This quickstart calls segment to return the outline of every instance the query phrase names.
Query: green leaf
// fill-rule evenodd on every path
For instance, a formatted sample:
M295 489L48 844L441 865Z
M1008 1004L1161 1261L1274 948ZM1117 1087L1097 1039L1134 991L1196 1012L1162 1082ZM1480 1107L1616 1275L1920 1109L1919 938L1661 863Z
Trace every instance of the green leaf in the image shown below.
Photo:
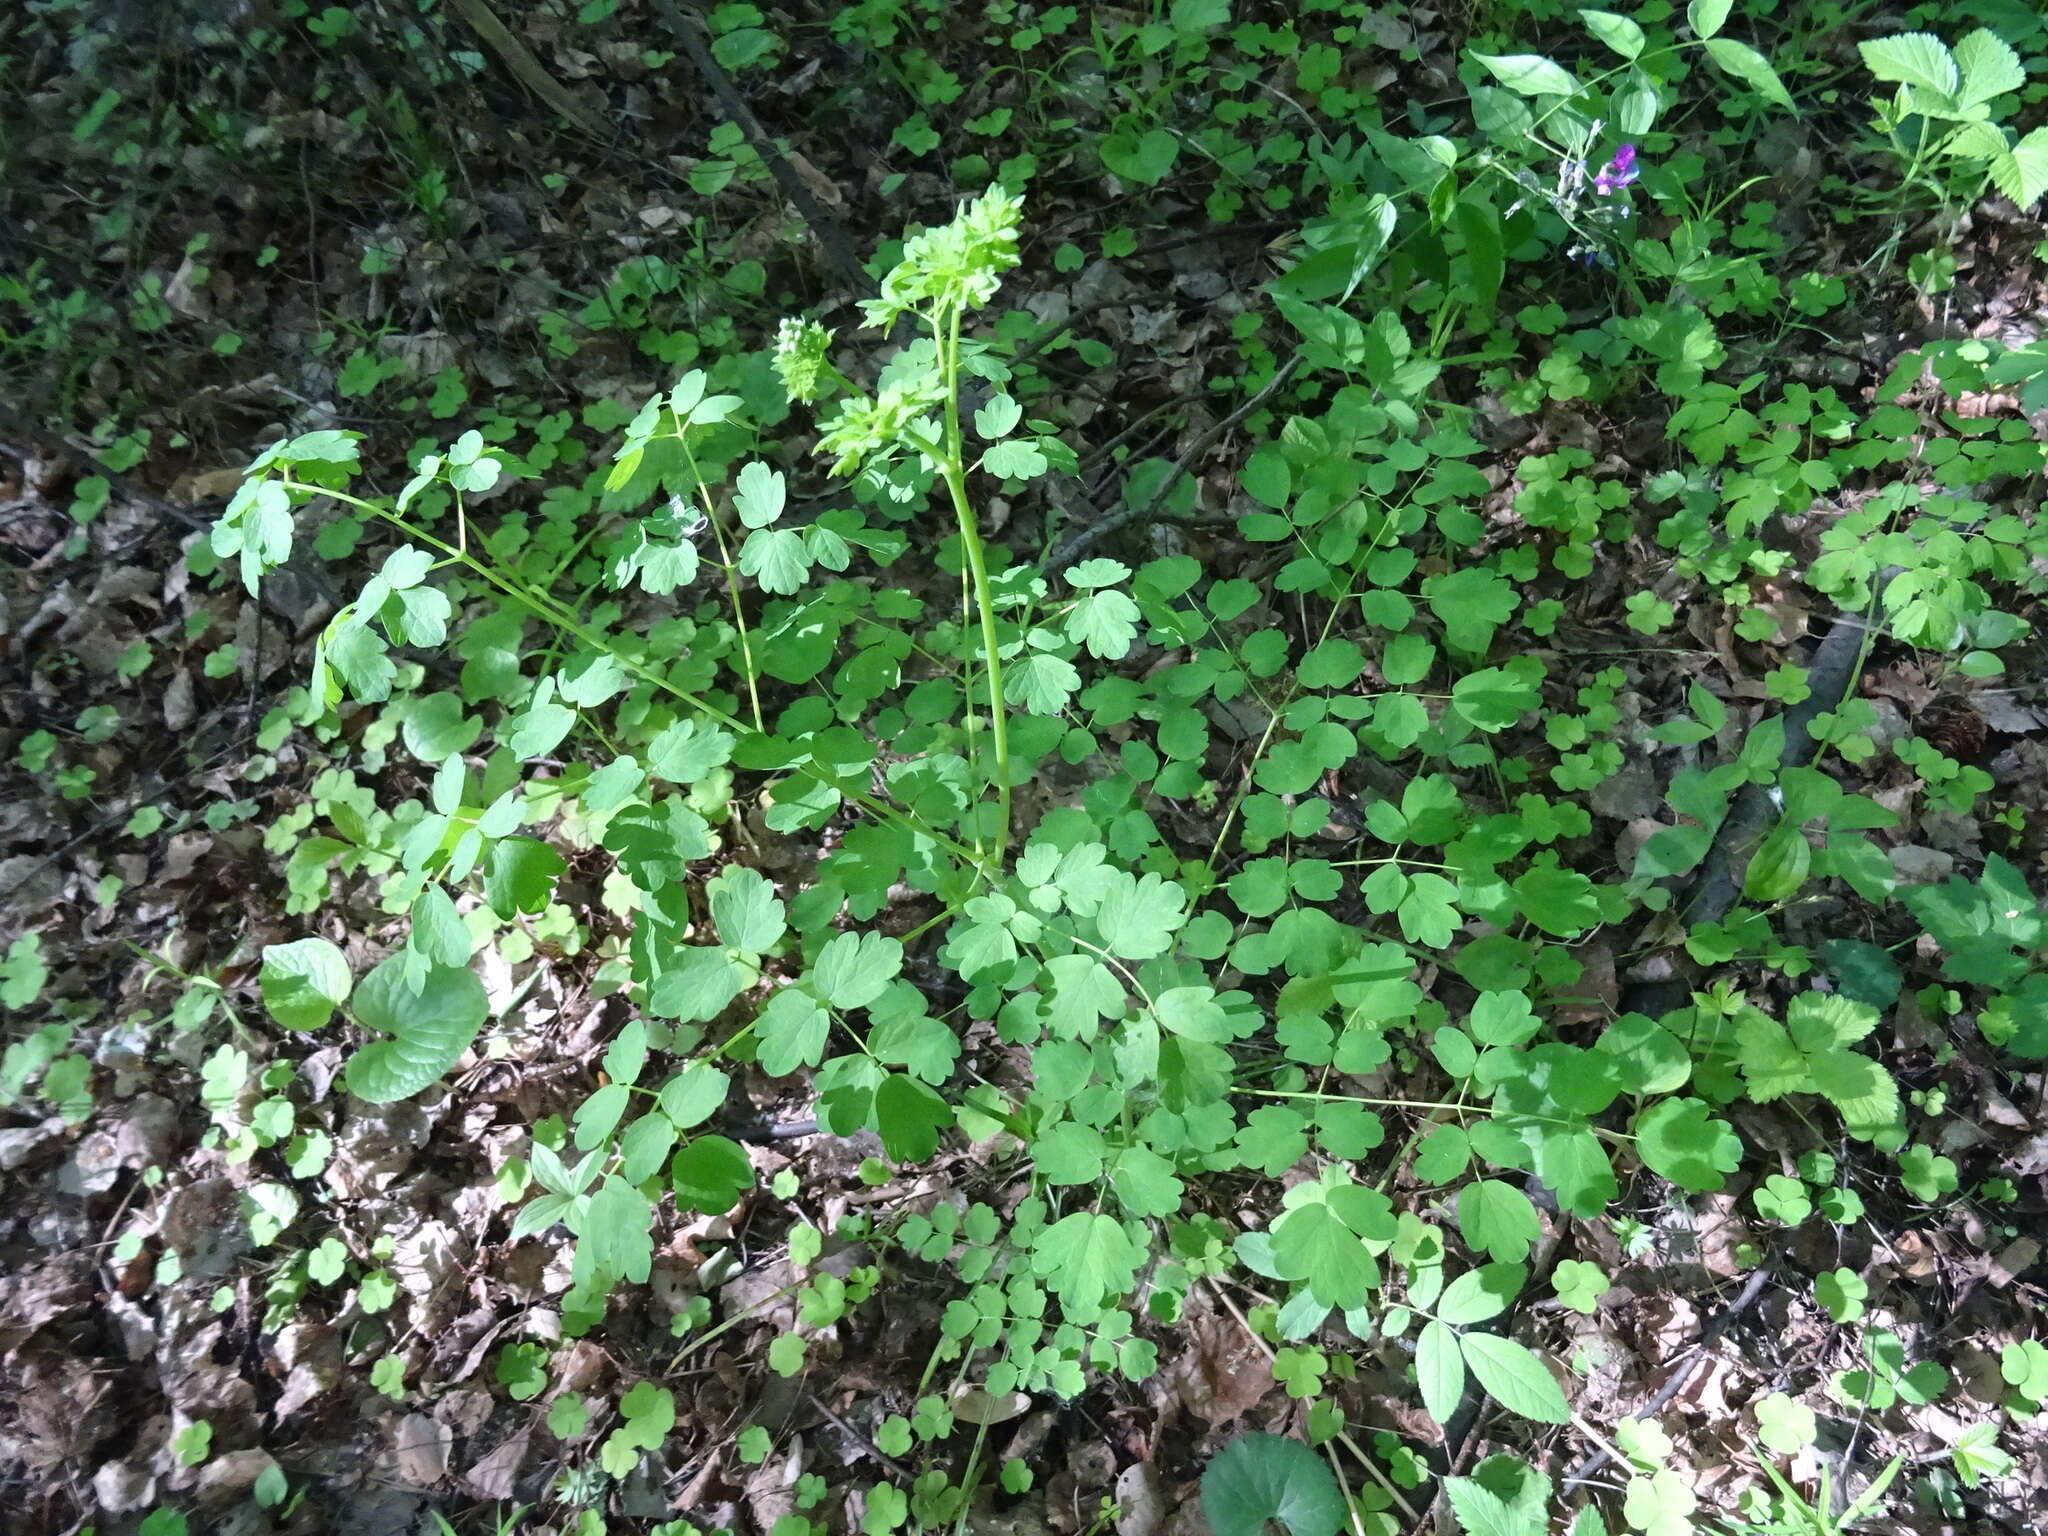
M1490 733L1501 731L1511 726L1528 710L1537 706L1541 697L1533 684L1503 669L1491 668L1463 676L1452 686L1452 705L1478 729Z
M647 1007L655 1016L697 1022L712 1020L759 977L754 966L735 960L727 948L716 946L687 946L672 956L669 964L648 989Z
M264 947L259 984L264 1005L276 1023L291 1031L311 1031L324 1027L336 1008L348 999L352 984L351 972L340 950L323 938L311 937L288 943ZM9 999L9 1006L26 1006L26 1002L18 1004Z
M1507 1308L1521 1289L1526 1279L1526 1268L1518 1263L1493 1263L1471 1270L1461 1275L1447 1287L1433 1310L1442 1322L1459 1326L1468 1326L1497 1316Z
M1952 102L1960 83L1956 59L1939 39L1927 33L1909 33L1862 41L1858 46L1866 67L1881 81L1920 87Z
M1119 870L1105 882L1105 889L1095 914L1095 924L1105 947L1120 958L1134 960L1154 959L1168 952L1184 920L1187 904L1186 892L1178 885L1150 872L1139 878Z
M937 1149L941 1132L955 1124L955 1111L928 1085L904 1074L892 1073L881 1084L874 1094L874 1114L886 1154L898 1162L918 1162L930 1157Z
M1136 638L1141 614L1137 603L1124 593L1112 590L1088 592L1077 600L1064 618L1063 627L1067 639L1083 646L1096 658L1115 660L1126 656Z
M1417 1379L1425 1409L1438 1424L1448 1424L1458 1407L1462 1397L1465 1379L1465 1367L1458 1334L1442 1321L1430 1320L1418 1336L1416 1355Z
M1622 58L1632 62L1639 57L1646 43L1645 35L1640 26L1627 17L1603 10L1580 10L1579 16L1594 37Z
M738 566L741 573L750 577L767 593L790 596L801 589L809 573L810 566L801 535L791 529L757 529L748 535L740 550Z
M581 1216L571 1218L578 1237L577 1267L592 1266L630 1283L645 1283L652 1267L652 1211L648 1200L617 1174L608 1175L591 1197Z
M437 885L428 885L412 902L412 934L406 938L406 947L417 952L433 965L468 965L475 943L452 898Z
M1531 1244L1541 1235L1541 1222L1529 1197L1516 1187L1499 1180L1480 1180L1466 1186L1459 1194L1458 1219L1461 1233L1468 1247L1502 1261L1516 1262L1525 1257Z
M485 896L495 914L509 921L519 914L534 915L544 911L553 895L555 879L567 869L567 861L548 844L526 837L501 838L492 847L485 874Z
M2020 90L2026 84L2026 71L2018 55L2006 41L1988 29L1980 28L1965 36L1957 45L1953 56L1961 77L1957 97L1958 108L1964 109L1990 101L1998 96Z
M697 1137L677 1152L670 1166L670 1181L679 1206L709 1215L720 1215L732 1209L741 1194L755 1185L755 1174L746 1150L733 1140L716 1134Z
M1501 83L1519 94L1527 96L1550 95L1569 97L1579 90L1578 82L1568 71L1546 57L1531 54L1511 55L1492 55L1474 52L1471 56L1491 72Z
M1087 1323L1099 1315L1104 1300L1127 1293L1146 1254L1115 1218L1102 1213L1074 1212L1040 1233L1032 1245L1032 1269L1060 1298L1071 1319Z
M1292 1536L1335 1536L1345 1520L1345 1501L1334 1474L1313 1449L1299 1441L1266 1434L1250 1434L1237 1439L1211 1460L1201 1476L1201 1509L1214 1536L1265 1536L1269 1521L1276 1521Z
M1637 1116L1634 1127L1638 1153L1647 1167L1693 1193L1708 1193L1721 1189L1724 1175L1740 1167L1741 1143L1727 1123L1712 1118L1710 1106L1700 1099L1684 1097L1664 1100Z
M2028 210L2048 192L2048 125L2033 130L2012 147L2010 151L1994 160L1990 169L1991 178L1997 189L2023 211Z
M1548 1524L1540 1511L1532 1518L1525 1507L1511 1502L1494 1489L1474 1478L1454 1477L1445 1479L1444 1486L1459 1527L1468 1536L1544 1536Z
M680 720L662 730L646 745L645 754L648 771L657 777L679 784L694 784L731 760L735 739L722 729L691 720Z
M1793 101L1775 70L1766 58L1753 47L1733 39L1716 37L1707 41L1705 47L1715 65L1753 88L1768 100L1788 110L1794 109Z
M725 1073L703 1061L691 1065L664 1084L658 1096L658 1104L663 1115L679 1130L687 1130L707 1119L722 1105L728 1095L730 1081Z
M1560 1424L1570 1421L1570 1412L1560 1386L1535 1354L1517 1342L1490 1334L1474 1333L1461 1337L1466 1362L1483 1388L1510 1411L1539 1422Z
M1724 26L1732 8L1733 0L1691 0L1687 10L1687 23L1697 38L1706 39L1713 37Z
M773 883L751 868L732 864L707 883L706 891L713 920L722 944L756 955L764 953L780 940L787 929L783 904L776 896Z
M1751 901L1767 904L1784 900L1796 892L1806 881L1812 866L1812 849L1803 831L1796 825L1781 823L1762 841L1751 858L1744 875L1743 894Z
M1081 675L1069 661L1046 653L1033 653L1005 670L1003 691L1005 700L1039 716L1057 716L1081 685Z
M392 1036L360 1048L348 1063L344 1081L349 1092L370 1103L392 1103L417 1094L445 1074L471 1045L489 1014L489 999L481 982L466 968L430 966L417 996L406 987L402 955L389 958L374 969L357 989L352 1010L360 1025Z
M804 991L789 986L775 992L756 1022L757 1062L770 1076L786 1076L802 1066L818 1066L832 1025L828 1012Z
M845 932L835 935L822 949L807 980L826 1003L836 1009L864 1008L882 996L903 967L903 948L900 941L882 934Z
M786 504L786 481L782 474L759 462L749 462L740 469L734 480L733 505L743 525L751 530L769 527L781 516Z
M1173 167L1179 155L1179 141L1171 132L1160 128L1143 129L1134 118L1124 118L1099 143L1099 154L1105 169L1122 179L1153 186L1159 183Z
M1596 889L1587 875L1554 868L1539 867L1530 869L1512 884L1517 908L1530 923L1542 931L1559 937L1573 937L1599 924L1601 913Z

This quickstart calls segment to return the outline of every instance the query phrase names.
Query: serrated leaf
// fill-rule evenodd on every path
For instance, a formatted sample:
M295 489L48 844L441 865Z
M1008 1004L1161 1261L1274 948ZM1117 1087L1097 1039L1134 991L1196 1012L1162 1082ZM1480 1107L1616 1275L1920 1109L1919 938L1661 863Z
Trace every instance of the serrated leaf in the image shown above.
M1952 101L1960 85L1956 59L1939 39L1927 33L1906 33L1860 42L1859 51L1866 67L1881 81L1920 87Z
M2031 131L2006 153L1993 161L1990 172L1993 183L1999 191L2023 211L2030 210L2048 191L2048 126Z
M1998 96L2021 89L2026 84L2026 72L2018 54L2007 42L1989 29L1979 28L1966 36L1956 45L1953 56L1960 75L1956 104L1963 109L1989 101Z

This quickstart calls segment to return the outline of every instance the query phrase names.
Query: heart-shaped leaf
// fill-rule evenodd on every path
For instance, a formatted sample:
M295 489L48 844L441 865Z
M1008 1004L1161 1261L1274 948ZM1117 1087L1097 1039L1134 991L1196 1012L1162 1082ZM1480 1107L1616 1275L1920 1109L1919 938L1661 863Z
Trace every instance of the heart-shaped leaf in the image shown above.
M1334 1475L1314 1451L1300 1441L1267 1434L1249 1434L1231 1443L1209 1463L1201 1478L1202 1509L1215 1536L1265 1536L1268 1521L1276 1521L1292 1536L1334 1536L1344 1521L1345 1503Z
M344 1085L355 1096L372 1103L396 1102L416 1094L445 1074L471 1045L490 1012L483 984L466 968L439 966L429 967L423 987L415 995L407 987L396 956L377 966L357 989L353 1010L359 1024L392 1037L362 1047L348 1063Z

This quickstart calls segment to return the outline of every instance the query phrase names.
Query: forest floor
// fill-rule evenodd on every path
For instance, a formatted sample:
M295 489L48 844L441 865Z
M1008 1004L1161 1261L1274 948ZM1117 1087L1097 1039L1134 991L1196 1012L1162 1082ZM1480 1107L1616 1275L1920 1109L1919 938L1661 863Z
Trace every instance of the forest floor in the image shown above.
M203 1531L489 1530L514 1505L538 1505L519 1530L643 1529L666 1519L757 1533L838 1502L851 1479L918 1475L904 1431L950 1292L907 1264L793 1376L769 1368L768 1342L797 1325L791 1189L814 1222L1018 1196L978 1144L891 1169L873 1139L814 1135L795 1079L750 1082L744 1134L761 1186L728 1215L680 1217L664 1229L644 1307L548 1352L545 1373L514 1346L569 1283L561 1250L509 1237L497 1194L508 1149L585 1080L626 1011L604 953L544 932L479 960L501 1014L548 1041L541 1058L468 1060L443 1095L376 1107L346 1098L333 1045L293 1063L316 1091L254 1162L223 1142L216 1049L261 1035L261 949L316 933L367 963L400 933L368 867L334 881L285 866L345 748L399 794L425 782L370 711L323 744L293 724L317 638L373 561L293 561L250 596L193 552L264 443L330 427L361 432L368 483L395 490L414 456L476 426L494 443L530 433L566 468L605 447L648 395L709 354L762 344L785 312L849 322L858 288L832 238L863 254L954 204L953 151L1040 155L1010 307L1035 321L1082 325L1093 353L1061 360L1080 495L1050 489L995 508L990 533L1030 555L1121 497L1121 464L1188 454L1204 506L1226 507L1243 452L1211 381L1243 369L1237 320L1294 254L1299 217L1280 206L1218 224L1199 156L1149 185L1113 178L1060 145L1104 125L1082 79L1031 150L985 126L942 150L916 101L938 73L973 90L1014 55L1007 25L929 30L913 66L812 6L721 23L719 56L812 201L797 207L728 124L663 2L498 6L512 47L462 24L472 7L367 6L220 29L201 6L112 7L91 27L53 15L0 21L9 50L6 398L0 409L0 991L8 1007L0 1098L0 1504L9 1533L130 1532L174 1506ZM1795 1465L1863 1480L1897 1454L1917 1494L1859 1530L2035 1530L2048 1498L2042 1419L2007 1414L2001 1347L2038 1333L2048 1225L2048 1079L1914 1044L1938 1032L1907 994L1891 1022L1911 1093L1955 1109L1938 1151L2012 1187L2011 1201L1869 1199L1867 1221L1760 1228L1752 1190L1803 1165L1790 1116L1751 1105L1739 1129L1772 1155L1716 1194L1636 1208L1627 1225L1546 1216L1534 1263L1596 1262L1614 1287L1595 1311L1535 1302L1557 1353L1581 1358L1605 1420L1653 1406L1698 1499L1725 1508L1762 1481L1746 1406L1772 1393L1847 1430ZM1194 1490L1206 1459L1242 1430L1298 1431L1300 1394L1221 1286L1195 1291L1148 1381L952 1405L1032 1487L981 1506L966 1528L1006 1536L1193 1536L1207 1529ZM2037 874L2048 849L2048 710L2037 635L1982 689L1900 647L1873 654L1857 685L1882 720L1994 778L2002 820L1929 809L1888 853L1902 881L1938 881L1997 852ZM1941 338L2036 339L2042 226L1989 204L1964 231L1937 297L1896 280L1758 364L1867 402L1902 354ZM1753 646L1706 605L1651 642L1631 598L1676 593L1663 552L1641 541L1604 548L1549 644L1586 683L1626 656L1628 710L1665 719L1710 668L1736 702L1765 700ZM1444 1437L1396 1378L1363 1364L1346 1403L1388 1476L1378 1504L1396 1529L1423 1529ZM1385 7L1368 21L1366 90L1440 98L1464 37L1434 10ZM1482 472L1548 445L1591 449L1638 489L1636 428L1581 402L1492 416ZM675 1390L666 1452L609 1485L582 1477L622 1385L645 1378ZM1223 516L1119 530L1094 552L1193 553L1218 574L1263 571ZM1956 1389L1845 1408L1830 1380L1935 1358ZM1633 766L1594 793L1603 838L1639 847L1662 788ZM1775 653L1806 659L1835 615L1789 580L1766 601ZM1643 973L1603 938L1581 953L1584 1016L1610 1016ZM2002 1424L1997 1498L1960 1491L1948 1455L1977 1419ZM1791 207L1812 272L1850 271L1868 231ZM678 1350L668 1320L699 1296L742 1324ZM539 516L540 485L512 477L478 505L501 517ZM291 1273L263 1227L298 1220L309 1235ZM1861 1288L1831 1309L1790 1275ZM316 1179L285 1179L292 1150L325 1158ZM1962 412L2013 416L2016 402L1980 396ZM1903 776L1861 788L1903 808ZM571 870L594 900L605 871Z

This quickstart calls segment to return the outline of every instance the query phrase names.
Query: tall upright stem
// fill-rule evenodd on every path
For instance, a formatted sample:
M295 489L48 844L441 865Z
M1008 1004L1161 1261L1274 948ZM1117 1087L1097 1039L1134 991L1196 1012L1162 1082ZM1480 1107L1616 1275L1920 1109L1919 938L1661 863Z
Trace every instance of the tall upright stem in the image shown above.
M946 399L944 455L941 468L955 511L978 613L985 656L999 816L990 868L1000 873L1011 834L1011 792L1006 710L997 631L984 547L966 485L959 406L959 314L954 312L948 318L938 340Z

